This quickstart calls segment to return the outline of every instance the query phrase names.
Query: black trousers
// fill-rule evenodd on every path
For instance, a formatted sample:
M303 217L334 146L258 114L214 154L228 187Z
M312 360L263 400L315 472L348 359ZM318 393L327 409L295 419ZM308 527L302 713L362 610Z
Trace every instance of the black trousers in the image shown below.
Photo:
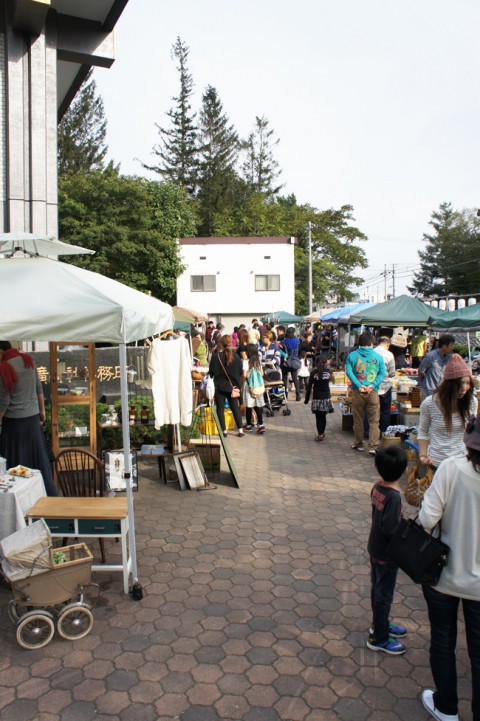
M224 392L217 389L215 391L215 400L217 408L217 412L222 431L226 431L225 416L225 400L228 399L229 405L232 411L237 428L240 430L243 425L238 398L231 398L231 392Z

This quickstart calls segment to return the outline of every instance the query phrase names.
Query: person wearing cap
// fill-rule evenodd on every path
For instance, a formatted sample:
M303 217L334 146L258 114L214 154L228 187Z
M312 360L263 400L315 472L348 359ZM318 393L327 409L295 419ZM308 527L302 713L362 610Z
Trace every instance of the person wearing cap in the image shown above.
M454 336L446 334L439 337L438 342L438 348L432 351L425 356L418 369L418 376L422 400L426 397L431 395L438 387L443 379L443 373L453 351L454 343Z
M457 616L460 602L463 606L466 640L471 667L472 721L480 721L480 475L480 415L468 422L464 438L466 456L449 458L442 463L424 497L419 513L419 521L425 529L431 530L441 521L442 540L449 546L450 550L447 563L435 588L423 586L430 624L430 663L435 689L424 689L421 695L422 703L431 716L438 721L458 721L457 669L455 656L457 636Z
M470 416L475 416L477 412L477 401L473 394L473 385L471 371L460 355L454 353L446 366L442 382L436 391L425 399L420 406L420 418L418 432L419 464L432 466L435 470L445 458L465 455L465 447L463 441L463 436L466 424Z

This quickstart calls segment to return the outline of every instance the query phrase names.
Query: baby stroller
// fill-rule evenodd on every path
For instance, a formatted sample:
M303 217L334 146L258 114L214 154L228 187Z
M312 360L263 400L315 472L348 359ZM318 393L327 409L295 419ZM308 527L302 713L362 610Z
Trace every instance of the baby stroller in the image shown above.
M37 649L46 646L52 639L56 628L60 636L68 640L80 639L89 633L93 624L91 606L83 600L83 591L90 583L93 557L86 545L82 543L53 549L50 532L45 522L43 519L3 539L0 544L0 555L2 559L2 571L12 588L13 598L9 604L8 612L11 619L17 626L16 638L20 646L27 649Z
M282 410L283 416L291 415L291 411L288 407L286 391L282 378L281 372L275 368L270 368L266 367L264 370L265 400L266 407L265 414L268 417L272 417L276 411Z

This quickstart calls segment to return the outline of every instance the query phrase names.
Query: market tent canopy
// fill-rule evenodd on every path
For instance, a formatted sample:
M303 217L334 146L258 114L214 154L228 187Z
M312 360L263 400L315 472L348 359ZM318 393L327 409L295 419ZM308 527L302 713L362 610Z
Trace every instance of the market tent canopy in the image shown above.
M173 312L175 321L181 323L193 324L205 322L208 320L208 316L206 314L198 312L194 310L177 306L173 306Z
M76 342L87 342L128 343L151 336L173 327L174 320L171 306L143 293L96 273L46 257L0 259L0 337L7 339Z
M330 323L334 324L340 322L344 318L346 318L358 312L362 312L372 307L377 304L370 303L359 303L343 307L337 308L321 316L320 321L322 323Z
M444 312L443 316L432 323L432 327L439 329L460 330L480 330L480 304L476 304L453 311Z
M120 374L122 409L122 427L128 516L130 525L129 541L131 554L131 569L134 585L138 585L134 512L131 481L130 434L128 412L128 395L126 379L126 343L145 338L173 328L174 319L172 309L169 305L102 275L51 259L39 257L27 258L0 258L0 337L4 339L58 341L75 343L86 342L107 342L119 344Z
M279 312L272 313L262 318L262 321L267 322L272 322L276 324L295 324L300 323L304 320L303 316L299 316L289 313L285 311L277 311Z
M68 255L77 255L94 254L95 251L78 246L65 243L54 238L40 236L30 233L18 233L0 233L0 254L6 257L10 257L16 253L20 253L31 256L54 257Z
M440 319L446 315L446 312L439 309L434 308L419 300L406 295L402 295L390 300L376 305L369 309L352 314L349 321L351 325L358 324L370 326L377 326L392 327L401 326L424 327L431 326L434 320Z

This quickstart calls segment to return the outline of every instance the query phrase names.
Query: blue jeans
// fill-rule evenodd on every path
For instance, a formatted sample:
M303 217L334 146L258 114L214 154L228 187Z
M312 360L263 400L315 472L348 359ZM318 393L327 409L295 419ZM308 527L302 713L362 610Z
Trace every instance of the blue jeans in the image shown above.
M468 652L471 664L472 684L472 705L473 721L480 721L480 601L470 600L444 594L430 587L424 587L423 591L427 604L431 630L430 655L430 665L436 689L434 696L435 707L441 712L450 715L456 715L458 711L457 678L455 652L457 636L457 617L459 605L462 601L464 617Z
M371 604L373 616L373 627L375 643L379 644L387 642L389 638L389 619L395 588L398 568L395 564L389 563L380 563L371 558Z

